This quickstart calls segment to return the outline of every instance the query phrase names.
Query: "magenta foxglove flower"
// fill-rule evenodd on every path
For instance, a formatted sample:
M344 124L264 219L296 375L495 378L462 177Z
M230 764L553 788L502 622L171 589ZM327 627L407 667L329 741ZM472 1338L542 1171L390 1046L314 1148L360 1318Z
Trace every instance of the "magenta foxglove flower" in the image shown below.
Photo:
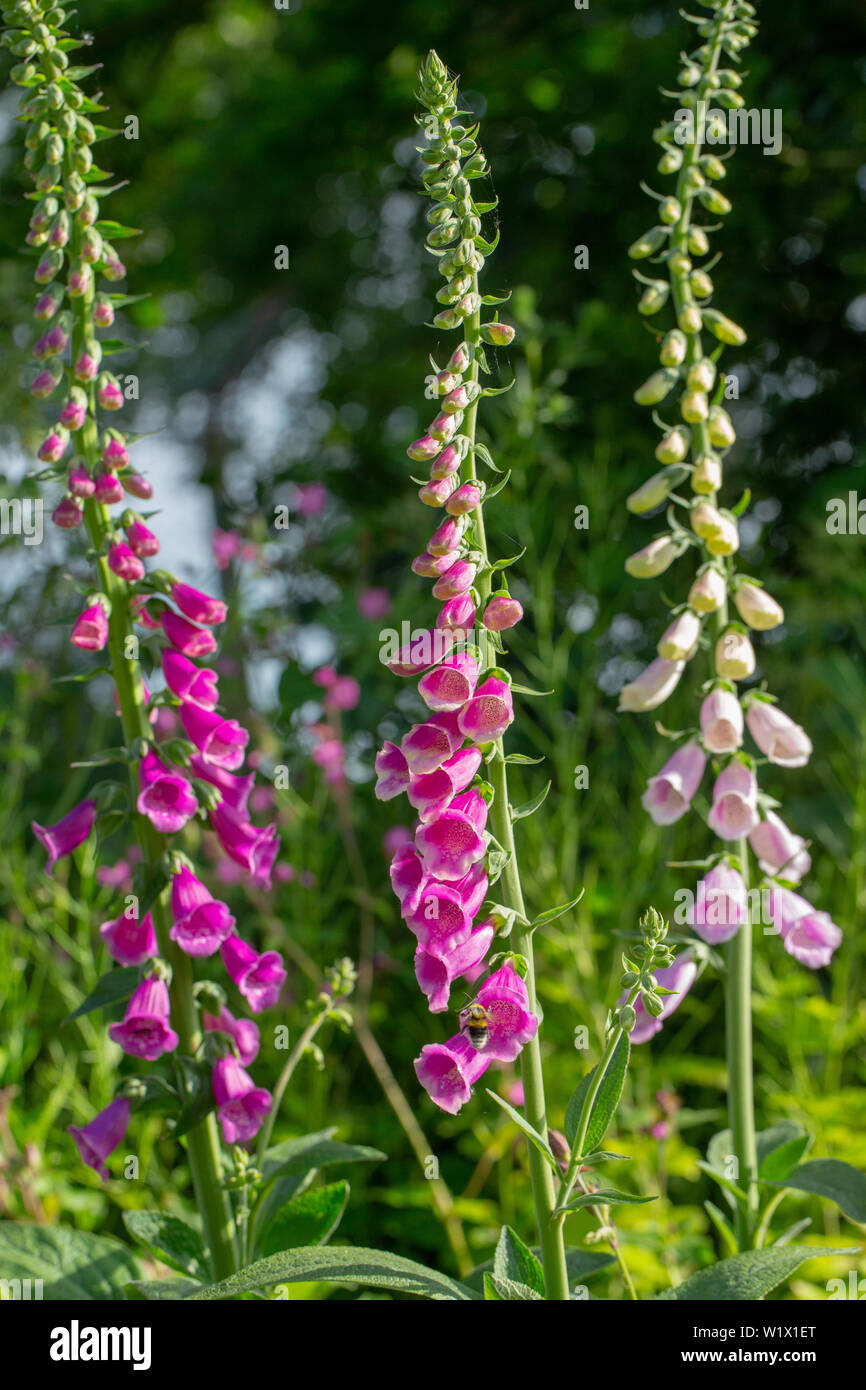
M122 483L123 489L132 496L144 500L150 500L153 495L153 486L142 474L127 472L123 474Z
M512 693L509 684L495 677L490 677L481 685L459 713L458 726L461 733L477 744L493 742L501 737L514 718Z
M620 692L619 710L642 712L656 708L666 700L677 686L686 664L684 660L673 661L657 656L635 680L623 686Z
M121 1143L127 1131L131 1110L131 1101L125 1097L117 1097L84 1127L68 1126L68 1132L75 1140L82 1161L97 1171L105 1181L110 1175L105 1160Z
M251 772L243 776L233 774L199 754L193 754L190 759L190 768L195 777L208 782L219 790L222 803L232 811L242 816L246 815L248 802L255 782L255 773Z
M487 1015L488 1029L484 1054L494 1060L506 1062L514 1060L524 1045L537 1034L539 1019L530 1011L527 987L510 962L488 977L477 994L477 1003L483 1007Z
M509 629L521 621L523 614L523 607L518 601L507 594L494 594L489 601L484 613L483 622L486 628L493 631L501 631Z
M160 615L160 620L165 633L171 645L188 657L199 657L207 655L215 651L218 643L209 629L196 627L184 618L168 609L164 609Z
M102 372L97 381L97 400L104 409L115 410L122 408L124 401L123 393L116 379L107 373Z
M212 956L233 932L235 920L225 903L215 900L210 892L189 869L183 867L172 877L171 892L171 903L174 920L169 935L187 955L194 957Z
M455 1115L471 1097L472 1087L489 1067L491 1059L482 1052L476 1051L459 1032L445 1044L429 1044L424 1046L414 1064L418 1080L438 1108Z
M642 800L642 804L656 825L669 825L674 823L686 813L703 776L706 760L703 751L695 741L690 741L679 748L665 764L659 773L650 779Z
M136 917L129 918L125 913L113 920L103 923L100 927L100 934L110 954L115 961L124 966L138 966L158 955L156 935L149 911L140 920Z
M109 566L115 574L128 582L135 582L143 578L145 573L145 567L142 562L125 543L117 543L110 548L108 559Z
M226 1144L241 1144L250 1142L258 1132L272 1105L272 1098L267 1090L257 1087L244 1068L240 1060L230 1055L217 1061L214 1067L212 1079L213 1091L217 1104L217 1115Z
M108 470L98 474L95 480L95 500L102 505L112 505L123 500L123 487L116 475Z
M260 955L251 946L236 935L232 935L220 946L220 954L225 969L254 1012L259 1013L277 1003L286 974L281 958L276 951L266 951Z
M169 690L181 700L208 711L213 711L218 702L217 675L213 670L198 667L180 653L170 648L164 648L161 655L163 673Z
M734 752L742 745L744 724L742 708L738 699L732 691L717 687L705 697L701 705L700 723L704 744L708 752L716 754L725 754Z
M77 431L82 427L87 413L87 402L83 391L76 395L80 388L73 388L73 391L64 406L60 414L60 422L63 426L71 431Z
M225 803L210 812L210 820L225 853L251 875L256 886L270 890L272 869L278 853L280 843L277 829L274 824L259 828L246 821L243 815L233 811Z
M145 979L134 992L127 1006L123 1021L109 1026L109 1035L127 1054L149 1061L154 1061L167 1052L173 1051L178 1046L178 1036L169 1025L170 1009L168 987L162 979L152 976Z
M469 591L474 582L478 566L472 562L464 560L458 560L446 569L433 585L432 592L437 599L446 600L457 597Z
M673 992L663 997L663 1008L661 1016L655 1019L646 1009L640 996L635 1003L637 1022L629 1035L631 1043L635 1045L643 1043L655 1036L661 1029L665 1020L676 1010L692 986L697 976L697 967L689 952L685 951L680 954L672 966L659 969L654 972L658 985Z
M374 760L377 779L374 791L376 798L382 801L390 800L405 791L409 785L410 777L407 761L401 749L392 742L386 741Z
M104 649L108 640L109 630L108 618L101 603L95 602L82 611L76 619L70 635L70 642L83 650L100 651Z
M442 605L436 620L436 628L441 630L450 631L455 634L454 640L465 640L468 635L474 628L476 621L476 610L470 594L464 594L447 601Z
M418 676L444 658L453 646L456 639L454 633L450 629L443 627L433 629L421 630L414 633L410 642L398 650L396 654L383 661L392 674L404 677Z
M101 454L101 458L107 469L113 470L127 467L129 463L129 455L125 444L121 438L111 437L104 443Z
M774 925L780 934L786 951L806 967L817 969L829 965L834 952L842 942L842 932L826 912L818 911L805 899L791 890L775 886L770 891L770 914Z
M210 626L224 622L227 614L226 604L218 599L211 597L188 585L176 582L171 587L170 593L173 600L184 615L193 622Z
M86 467L80 465L70 470L67 480L69 490L72 496L86 498L94 495L95 489L95 484Z
M420 856L412 839L397 848L394 853L389 872L393 890L400 903L403 915L417 911L422 888L427 876Z
M163 833L177 833L196 812L198 804L187 779L178 772L170 771L160 759L153 749L149 749L139 762L139 779L140 793L136 803L139 813L148 817L156 829Z
M812 743L803 729L775 705L763 700L753 700L749 705L746 716L746 722L752 737L760 750L771 762L783 767L801 767L806 765L812 753Z
M708 818L709 827L721 838L728 841L748 836L758 823L759 817L757 806L758 786L754 772L742 762L733 761L717 776L713 789L713 802Z
M138 521L132 521L126 528L127 541L134 554L142 558L154 557L160 550L160 543L157 537L142 523Z
M796 883L810 871L812 861L804 839L793 833L773 811L768 810L765 818L751 832L749 838L751 847L758 859L761 868L767 875L777 875Z
M80 506L72 496L65 496L52 513L52 522L61 529L74 529L82 523L82 512Z
M202 1016L202 1024L204 1031L220 1031L229 1035L237 1047L241 1064L245 1067L250 1066L258 1054L260 1046L260 1035L258 1026L250 1019L236 1019L227 1008L223 1006L219 1015L215 1016L203 1011Z
M444 957L432 954L419 944L414 960L416 978L422 992L426 995L430 1012L437 1013L448 1009L451 985L458 977L467 975L483 962L491 946L495 933L493 920L486 920L473 929L469 937Z
M433 716L420 725L414 725L404 737L400 745L411 774L417 776L435 771L459 749L465 737L459 729L457 713L443 712Z
M454 881L463 878L473 865L481 860L486 852L485 840L468 815L449 809L433 821L420 826L416 834L416 845L426 871L430 876L448 881Z
M249 740L249 733L235 721L222 719L219 715L196 704L182 703L180 709L180 719L186 733L205 758L229 770L235 770L243 764L244 750Z
M717 944L730 940L747 919L748 903L746 885L738 870L722 862L712 868L698 884L695 903L688 912L687 921L702 939L710 944Z
M451 884L428 877L421 886L417 910L404 913L406 924L416 937L421 948L427 953L444 960L458 947L468 940L472 929L472 915L468 910L458 890Z
M436 712L451 712L460 710L474 694L479 672L478 662L467 653L462 653L445 660L421 677L418 686L418 690L428 707Z
M481 750L474 748L461 749L434 772L408 778L408 785L403 788L411 805L417 811L422 822L426 822L443 813L455 797L470 785L481 764Z
M50 874L55 863L58 859L71 853L88 838L92 831L96 819L97 803L90 798L81 802L56 824L50 827L44 827L35 822L31 822L31 828L36 836L47 852L49 857L45 872Z

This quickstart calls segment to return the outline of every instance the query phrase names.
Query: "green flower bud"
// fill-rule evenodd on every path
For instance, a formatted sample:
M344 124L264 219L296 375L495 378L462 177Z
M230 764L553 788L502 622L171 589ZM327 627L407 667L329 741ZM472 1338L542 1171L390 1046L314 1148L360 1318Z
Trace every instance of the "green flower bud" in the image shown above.
M713 283L709 275L704 270L695 270L690 274L689 283L693 294L698 298L709 298L713 293Z
M688 63L680 71L678 75L678 84L684 87L690 87L695 85L700 81L701 75L701 68L694 64Z
M690 194L694 194L700 191L705 185L705 179L699 167L692 165L685 173L683 177L683 187L686 192Z
M709 411L708 398L703 392L690 390L685 392L680 401L680 411L683 419L690 424L699 423L707 420Z
M660 403L669 393L679 378L679 373L674 369L668 367L653 373L633 394L633 398L638 405L651 406Z
M735 442L736 434L728 413L720 406L713 406L709 413L708 432L712 444L718 448L728 448Z
M702 325L702 311L694 304L684 306L678 316L678 326L685 334L694 334L700 332Z
M655 280L647 286L638 303L638 311L641 315L648 316L654 314L664 307L669 296L670 287L667 281Z
M626 1033L630 1033L634 1028L637 1020L635 1009L630 1005L623 1005L619 1011L619 1024Z
M716 94L715 99L720 107L724 109L741 109L744 105L744 99L740 93L727 89L720 89Z
M708 253L709 249L709 242L705 232L701 228L693 226L689 228L687 239L688 249L692 255L704 255Z
M626 507L633 514L639 515L652 511L665 502L671 493L688 474L688 468L682 464L675 464L655 474L628 497L626 501Z
M702 189L698 191L698 197L702 205L706 210L715 215L725 215L731 211L732 203L717 188L707 185Z
M675 173L680 169L683 161L683 154L681 150L677 148L670 147L665 150L658 162L657 167L658 172L664 175L669 175Z
M667 464L680 462L687 457L689 450L691 433L687 428L674 427L666 432L655 449L655 455L659 462Z
M705 309L702 314L711 333L721 342L734 346L739 346L745 343L747 335L741 327L721 313L712 309Z
M631 244L628 250L629 257L633 259L642 259L651 255L658 251L666 240L669 234L666 228L662 226L655 226Z
M691 486L693 491L700 495L708 495L716 492L720 489L722 480L722 470L720 462L717 456L711 453L705 453L699 458L691 474Z
M498 322L491 322L481 326L480 332L481 340L493 346L502 347L508 346L513 341L515 334L515 329L510 325Z
M676 329L670 331L663 340L660 350L660 361L665 366L677 366L684 361L687 350L687 339L682 331Z
M726 168L724 163L717 156L708 154L701 157L700 163L704 173L709 179L718 180L726 177Z
M682 212L681 204L677 198L672 197L663 198L659 204L659 217L662 223L670 225L676 222L680 219Z
M686 383L689 390L708 392L712 390L716 377L716 367L710 358L703 358L689 368L686 378Z

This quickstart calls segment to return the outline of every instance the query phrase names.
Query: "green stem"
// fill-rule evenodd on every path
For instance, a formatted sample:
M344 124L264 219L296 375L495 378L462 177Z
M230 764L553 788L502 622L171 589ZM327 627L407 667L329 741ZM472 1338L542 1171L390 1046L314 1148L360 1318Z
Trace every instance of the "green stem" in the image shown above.
M548 1300L568 1301L570 1296L562 1226L553 1216L556 1200L553 1174L547 1161L535 1146L527 1141L531 1182ZM500 879L502 904L516 912L518 924L525 921L525 911L508 796L507 774L502 741L500 737L489 765L489 779L494 791L490 820L493 834L508 857ZM524 1092L524 1112L529 1123L542 1137L547 1138L547 1124L540 1042L537 1034L521 1052L521 1073ZM483 611L491 590L489 561L482 505L473 514L476 548L482 556L478 582L479 612ZM525 926L516 924L513 931L514 948L527 962L526 984L531 1012L538 1013L532 935ZM474 454L477 410L477 399L467 411L465 429L470 442L465 465L464 481L476 481ZM466 323L467 342L475 349L480 345L480 309ZM484 625L479 630L483 668L490 664L492 646ZM468 380L478 383L480 366L474 354ZM478 292L478 279L473 275L473 291Z
M752 925L748 909L746 920L727 947L726 1022L729 1121L737 1164L737 1182L745 1191L747 1200L738 1202L735 1214L735 1231L740 1251L752 1249L758 1211L757 1160L754 1112L751 995L751 965ZM747 841L743 839L739 841L740 870L748 892L749 880L749 858Z
M271 1108L260 1132L256 1158L257 1167L261 1170L263 1159L269 1143L275 1119L292 1076L307 1047L312 1041L339 1000L329 1000L328 1006L315 1014L301 1034L285 1063L273 1091Z
M99 587L111 604L108 648L126 746L138 739L152 740L139 663L131 654L136 649L126 584L109 569L105 547L113 522L106 508L91 499L84 504L84 522L95 553ZM215 1117L211 1114L187 1134L187 1151L195 1196L216 1279L232 1274L237 1266L231 1209L227 1193L222 1188L221 1156ZM199 1042L191 960L169 939L171 923L165 888L156 898L150 908L161 954L172 967L172 982L170 988L172 1022L178 1034L180 1054L192 1056ZM166 840L145 817L133 812L132 819L145 866L155 869L166 850ZM95 412L95 392L91 386L88 414L76 438L77 449L93 474L99 471L100 455ZM75 362L91 326L92 283L88 293L72 302L75 316L71 359ZM134 808L138 790L135 769L130 767L130 792ZM80 234L76 226L72 247Z

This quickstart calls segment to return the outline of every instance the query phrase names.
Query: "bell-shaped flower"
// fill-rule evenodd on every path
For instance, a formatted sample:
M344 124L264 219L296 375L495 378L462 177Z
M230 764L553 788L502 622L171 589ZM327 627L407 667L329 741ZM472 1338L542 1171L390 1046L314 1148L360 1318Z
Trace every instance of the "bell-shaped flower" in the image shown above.
M534 1038L538 1030L539 1020L530 1008L526 984L510 962L488 977L478 992L476 1002L484 1008L487 1017L488 1029L484 1055L503 1062L513 1061L527 1042Z
M437 1013L448 1008L451 986L455 979L475 970L484 960L495 936L495 923L490 919L476 926L463 943L443 957L432 954L419 944L414 957L415 974L420 988L427 998L430 1012Z
M797 882L809 872L812 860L803 838L793 833L773 811L768 810L765 818L749 834L750 845L759 860L759 864L764 873Z
M162 833L169 834L178 832L196 812L198 804L187 779L178 772L170 771L160 759L154 750L149 749L139 762L139 779L140 793L136 804L140 814L148 817L156 829Z
M742 708L735 694L728 689L714 688L703 700L700 712L700 725L705 747L710 753L721 754L733 753L742 745L744 722Z
M217 1103L217 1116L222 1132L223 1139L226 1144L242 1144L250 1142L258 1132L272 1105L272 1097L267 1090L257 1087L239 1059L232 1055L217 1060L213 1070L212 1079L213 1094Z
M453 882L463 878L473 865L484 857L486 850L485 840L468 816L450 808L436 819L420 826L416 834L416 844L426 873L435 878Z
M698 884L694 903L688 910L687 921L700 937L710 944L719 944L732 938L747 919L748 907L747 889L741 874L734 868L724 863L719 863L710 870Z
M683 660L671 661L657 656L635 680L624 685L620 692L619 710L642 712L658 707L668 698L678 683L686 664Z
M99 929L100 935L113 959L123 966L140 966L146 961L155 957L158 953L157 941L151 915L148 911L140 920L137 916L128 916L125 912L117 918L103 923Z
M460 653L445 660L422 676L418 685L418 690L428 707L437 712L459 711L473 695L479 674L478 662L469 653Z
M173 1051L178 1045L178 1035L169 1025L170 1006L168 988L165 981L155 976L147 978L137 987L128 1003L123 1021L111 1025L108 1031L112 1040L120 1045L126 1054L150 1061L154 1061L167 1052Z
M669 825L674 823L686 813L703 776L706 760L703 751L695 741L690 741L678 749L664 765L659 773L650 779L642 799L642 804L656 825Z
M420 1083L437 1106L448 1113L457 1114L465 1103L471 1098L472 1088L488 1068L491 1059L483 1053L475 1050L460 1032L445 1043L425 1045L413 1065Z
M812 753L812 743L803 729L773 703L756 699L750 702L746 715L746 721L749 731L757 746L770 762L783 767L801 767L806 765Z
M218 703L217 678L216 672L207 668L199 668L178 651L170 648L164 648L161 655L162 667L168 689L181 700L208 711L213 711Z
M406 924L416 937L420 946L429 954L443 959L469 938L472 928L472 917L467 911L460 894L452 884L427 878L421 888L417 910L405 914Z
M818 911L804 898L791 890L775 886L770 891L770 914L773 924L780 933L786 951L806 967L817 969L829 965L834 952L842 942L842 932L826 912Z
M390 741L386 741L376 756L375 767L377 779L374 791L376 798L382 801L388 801L407 790L410 780L410 775L406 759L400 748Z
M210 822L218 837L221 846L230 859L251 875L256 886L269 890L271 886L271 873L279 851L280 841L276 825L270 824L264 827L256 827L246 820L245 815L234 811L226 804L221 804L210 812Z
M220 955L225 969L254 1012L259 1013L277 1003L286 974L280 955L274 951L266 951L260 954L251 946L236 935L232 935L220 946Z
M250 1066L258 1054L260 1046L260 1034L258 1026L250 1019L236 1019L224 1005L218 1015L212 1015L205 1011L202 1012L202 1027L205 1032L218 1031L225 1033L233 1040L238 1050L240 1061L244 1067Z
M160 620L165 634L172 646L188 657L199 657L208 655L217 649L217 642L212 633L206 628L197 627L186 619L168 609L164 609L160 615Z
M171 597L184 616L193 622L209 626L224 622L227 615L227 607L223 601L209 596L186 584L175 582L170 589Z
M233 720L227 720L215 713L194 704L183 703L180 708L180 720L188 737L207 759L228 770L235 770L244 762L244 750L249 740L249 733Z
M94 1169L106 1181L110 1175L105 1160L121 1143L127 1131L131 1110L131 1101L126 1097L116 1097L84 1127L68 1126L68 1132L74 1139L83 1162Z
M174 921L169 935L187 955L194 957L212 956L233 931L235 920L224 903L214 899L209 891L185 865L172 877L171 892L171 904Z
M77 616L71 632L70 642L83 650L100 651L105 648L108 638L109 628L107 616L101 603L97 602L90 605Z
M95 822L97 810L97 802L91 799L85 799L73 808L69 813L53 826L45 827L35 822L31 822L31 828L37 838L47 851L49 857L45 872L50 875L54 864L58 859L71 853L89 837Z
M708 825L723 840L733 840L748 836L758 823L759 817L757 806L758 786L754 772L741 761L732 761L717 777L713 787L712 806L708 816Z
M473 779L481 763L481 753L479 749L468 748L460 750L434 772L409 779L407 794L409 802L418 813L422 822L427 822L447 809L455 796L464 790Z
M464 737L459 727L457 713L443 712L432 716L422 724L413 726L401 741L401 750L405 756L410 773L416 776L435 771L461 747Z
M640 996L635 1003L637 1021L629 1036L632 1044L637 1045L644 1043L661 1031L664 1021L677 1009L697 978L697 967L689 952L685 951L680 954L671 966L658 969L654 972L658 985L673 992L664 996L662 1014L656 1019L646 1009Z
M240 816L246 816L248 800L255 782L255 772L242 776L236 775L199 754L193 754L190 758L190 767L194 776L209 783L220 791L221 803Z
M476 690L474 695L459 713L458 722L461 733L478 745L493 742L500 738L514 719L512 692L508 684L496 677L489 677Z

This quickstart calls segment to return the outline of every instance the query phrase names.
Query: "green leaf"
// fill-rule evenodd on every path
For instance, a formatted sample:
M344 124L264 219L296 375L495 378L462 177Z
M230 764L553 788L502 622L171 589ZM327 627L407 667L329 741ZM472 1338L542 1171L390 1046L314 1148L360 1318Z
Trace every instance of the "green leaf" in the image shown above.
M847 1249L792 1246L781 1248L777 1247L745 1252L724 1260L709 1268L697 1272L674 1289L666 1290L655 1298L664 1301L756 1301L762 1299L788 1277L806 1260L834 1255L855 1254L857 1249Z
M346 1206L350 1191L348 1182L342 1180L336 1183L307 1191L296 1197L281 1208L265 1228L260 1243L260 1253L265 1257L293 1247L303 1247L324 1244L337 1228Z
M100 345L102 349L103 356L113 355L124 352L137 350L138 344L126 342L118 338L100 340Z
M527 1286L537 1294L543 1297L545 1292L545 1283L543 1267L539 1260L507 1224L502 1229L495 1253L493 1271L496 1279Z
M320 1281L390 1289L436 1301L465 1301L477 1299L477 1294L465 1285L416 1262L388 1252L362 1247L340 1247L326 1246L284 1251L257 1261L224 1280L189 1295L190 1301L208 1301L224 1299L277 1284Z
M384 1161L388 1156L376 1149L365 1146L350 1145L330 1138L331 1131L288 1140L269 1149L265 1154L262 1167L263 1179L267 1183L278 1177L305 1173L311 1169L342 1163Z
M571 1247L566 1249L566 1263L569 1282L572 1286L582 1283L613 1263L614 1258L612 1254L591 1252L580 1248ZM466 1283L472 1290L483 1291L483 1277L485 1273L492 1273L494 1268L494 1260L489 1260L474 1269L470 1275L466 1276ZM542 1252L539 1247L534 1247L531 1252L539 1260Z
M525 547L515 555L498 560L491 565L491 571L495 572L503 570L511 566L519 560L527 552Z
M543 803L549 793L552 782L548 781L543 790L534 797L517 807L510 806L510 811L512 823L532 815Z
M632 1157L611 1151L597 1150L585 1156L581 1160L583 1167L593 1166L608 1161L632 1161Z
M63 1226L46 1226L25 1222L3 1221L0 1225L0 1268L4 1279L42 1279L41 1298L53 1301L121 1300L124 1285L139 1278L141 1273L136 1256L127 1246L112 1238L94 1235Z
M199 1233L183 1219L157 1211L126 1211L123 1216L124 1224L131 1235L145 1245L166 1263L183 1274L193 1275L196 1279L208 1278L207 1259L203 1242Z
M530 930L534 930L540 926L544 926L558 918L574 908L580 901L584 894L585 890L584 888L577 897L569 902L560 906L549 909L538 916L530 925Z
M185 1136L191 1130L197 1127L216 1106L209 1067L190 1058L177 1057L176 1062L182 1082L182 1107L171 1132L174 1139Z
M543 1301L545 1296L526 1284L491 1274L484 1273L484 1295L486 1301Z
M718 1169L702 1160L697 1160L697 1167L709 1176L736 1199L740 1201L747 1201L747 1194L733 1180L729 1179Z
M725 1248L730 1255L738 1253L738 1243L734 1232L723 1212L710 1201L705 1201L703 1205L720 1236Z
M768 1181L782 1181L794 1169L804 1155L811 1142L811 1136L805 1133L780 1144L766 1155L759 1165L759 1178Z
M560 1170L557 1162L548 1144L523 1116L506 1101L492 1090L486 1087L486 1092L509 1116L533 1144L544 1156L559 1177Z
M630 1048L628 1036L623 1034L616 1047L594 1102L585 1136L584 1147L593 1150L599 1147L619 1103L629 1062ZM565 1119L565 1131L568 1142L573 1145L578 1135L584 1102L593 1083L598 1067L594 1067L581 1082L569 1101Z
M484 306L496 306L506 303L511 297L512 292L508 291L503 295L488 294L483 296L481 301Z
M128 1299L136 1301L149 1301L182 1300L202 1287L198 1281L180 1277L168 1277L160 1280L146 1280L134 1281L125 1285L124 1290Z
M136 966L110 970L100 979L79 1007L62 1020L61 1026L98 1009L107 1008L130 997L138 984L140 972Z
M602 1188L594 1192L583 1193L571 1199L565 1207L556 1208L558 1212L578 1210L587 1207L597 1205L632 1205L645 1204L658 1199L654 1196L644 1196L637 1194L628 1193L612 1188Z
M512 683L511 688L512 693L528 696L539 697L545 697L555 693L551 690L541 691L514 683Z
M798 1123L788 1120L784 1120L764 1130L758 1132L756 1136L756 1148L759 1171L763 1166L765 1161L772 1153L790 1142L807 1137L804 1129ZM732 1152L733 1144L730 1130L724 1130L721 1134L731 1146L728 1152Z
M112 241L141 235L141 230L126 226L116 221L100 219L96 225L98 231Z
M790 1172L784 1178L784 1186L825 1198L833 1202L854 1222L866 1224L866 1176L851 1165L842 1161L828 1158L811 1160Z
M506 765L512 764L517 765L537 765L545 761L545 757L537 758L533 758L523 754L517 753L509 753L503 760Z

